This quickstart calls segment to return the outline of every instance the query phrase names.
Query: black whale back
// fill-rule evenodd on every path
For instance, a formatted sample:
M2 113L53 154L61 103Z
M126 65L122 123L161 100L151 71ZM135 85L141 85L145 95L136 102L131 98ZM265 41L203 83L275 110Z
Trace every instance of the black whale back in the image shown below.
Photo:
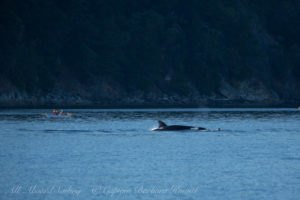
M188 126L180 125L172 125L168 126L167 124L160 120L158 121L159 125L159 128L156 130L166 130L164 131L169 130L206 130L205 128L199 127Z

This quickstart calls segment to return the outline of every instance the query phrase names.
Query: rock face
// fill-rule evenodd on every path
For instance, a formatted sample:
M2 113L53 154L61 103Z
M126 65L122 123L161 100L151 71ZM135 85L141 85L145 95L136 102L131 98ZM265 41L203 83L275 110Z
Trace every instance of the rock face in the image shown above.
M266 105L271 104L269 105L285 103L284 102L284 101L279 98L278 94L274 91L267 88L262 82L256 80L252 80L248 81L245 81L238 83L236 87L234 87L228 83L224 81L220 89L220 93L226 98L229 100L238 100L238 99L246 101L250 103L257 104Z
M218 91L209 95L200 95L195 89L190 91L187 95L163 92L156 88L149 92L139 91L128 92L115 82L109 81L100 81L99 83L89 87L85 87L79 84L73 84L77 87L57 87L48 93L35 92L33 95L26 92L17 90L17 89L11 86L2 87L0 94L0 106L3 107L86 107L142 107L163 106L161 107L180 106L184 107L201 106L266 106L287 105L299 103L299 98L295 98L288 101L285 99L280 98L277 92L267 87L260 81L252 79L246 81L231 83L223 81Z

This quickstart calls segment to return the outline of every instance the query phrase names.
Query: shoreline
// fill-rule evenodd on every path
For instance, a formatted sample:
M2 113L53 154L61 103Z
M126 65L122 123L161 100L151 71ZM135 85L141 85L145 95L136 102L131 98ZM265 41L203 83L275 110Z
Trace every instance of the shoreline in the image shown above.
M175 108L173 109L179 108L177 109L192 108L293 108L298 109L300 105L300 103L298 104L292 103L294 104L278 104L274 105L262 104L238 104L232 105L234 104L228 105L217 104L197 105L163 105L159 104L147 105L68 105L64 104L58 105L57 104L53 105L16 105L8 106L0 105L0 110L11 109L55 109L53 108L60 109L170 109Z

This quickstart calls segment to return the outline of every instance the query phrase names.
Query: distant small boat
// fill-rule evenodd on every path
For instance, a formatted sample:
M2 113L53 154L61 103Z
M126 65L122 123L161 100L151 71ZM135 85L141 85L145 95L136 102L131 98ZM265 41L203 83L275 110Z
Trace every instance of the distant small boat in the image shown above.
M300 106L298 108L300 111Z

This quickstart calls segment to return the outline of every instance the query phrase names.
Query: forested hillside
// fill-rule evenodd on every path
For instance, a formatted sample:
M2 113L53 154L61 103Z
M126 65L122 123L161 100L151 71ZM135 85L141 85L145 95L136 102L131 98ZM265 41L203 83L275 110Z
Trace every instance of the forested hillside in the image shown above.
M212 0L208 1L196 0L174 0L168 1L156 0L1 0L0 6L0 106L41 105L117 105L183 105L222 104L228 102L240 104L257 104L266 105L288 103L298 103L300 98L300 0Z

